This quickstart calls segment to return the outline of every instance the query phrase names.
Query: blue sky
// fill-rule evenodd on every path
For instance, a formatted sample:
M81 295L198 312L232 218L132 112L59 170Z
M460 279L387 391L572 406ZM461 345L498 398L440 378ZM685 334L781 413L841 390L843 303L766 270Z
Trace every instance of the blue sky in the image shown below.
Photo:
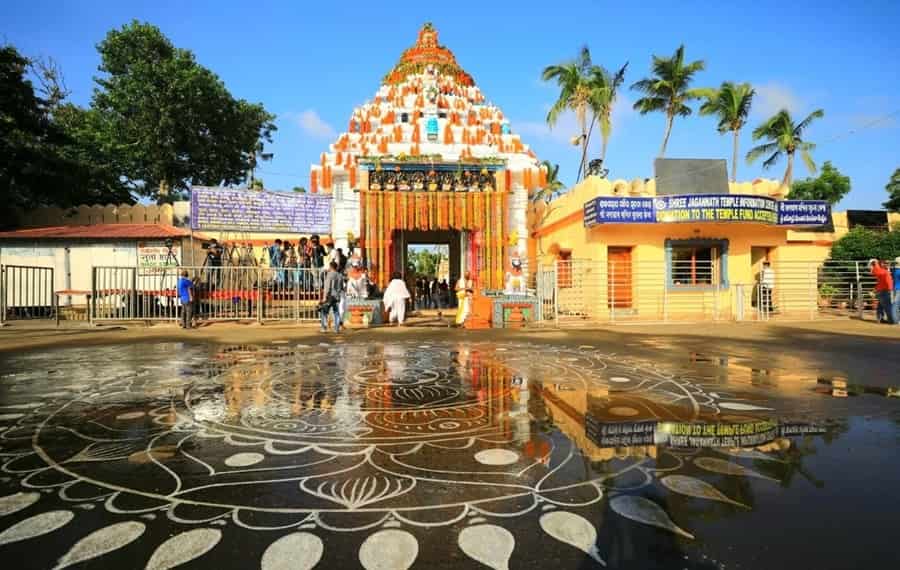
M13 44L28 56L52 56L60 63L76 103L88 104L99 59L95 47L108 30L134 19L155 23L177 46L193 50L199 62L217 72L235 96L262 103L279 117L272 161L261 168L267 188L283 189L308 184L309 166L345 126L353 107L371 98L383 75L394 65L403 49L411 45L422 22L433 21L446 45L494 103L498 104L539 157L561 164L562 179L572 182L579 155L566 141L575 133L574 121L567 117L551 132L542 122L556 91L538 80L542 67L574 57L582 43L590 46L595 61L613 69L630 61L627 85L647 75L652 54L671 54L683 41L688 59L705 59L708 69L697 77L697 86L712 86L728 80L752 82L758 92L750 127L741 135L742 156L752 144L750 130L782 105L800 115L822 106L827 114L808 131L808 139L820 145L814 155L819 164L828 159L852 179L853 189L840 208L878 208L886 197L884 186L900 162L900 45L896 31L900 5L896 0L855 2L793 0L746 2L721 0L629 3L597 1L547 2L343 2L117 1L84 0L77 2L6 0L0 20L0 40ZM640 116L630 109L636 95L625 89L614 116L614 128L607 159L611 178L648 177L664 131L662 115ZM675 122L667 157L731 158L730 137L717 134L713 118L694 116ZM782 177L783 163L766 172L741 161L738 178ZM795 173L799 179L808 175L801 162Z

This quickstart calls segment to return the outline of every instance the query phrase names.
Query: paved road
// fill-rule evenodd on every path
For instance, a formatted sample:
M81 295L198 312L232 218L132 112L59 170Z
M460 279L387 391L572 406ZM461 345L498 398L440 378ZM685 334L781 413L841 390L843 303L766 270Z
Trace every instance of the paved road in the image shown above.
M0 330L0 495L0 557L24 567L169 568L184 563L184 567L265 568L596 568L709 568L888 567L895 556L889 537L896 519L900 399L888 397L897 381L898 339L874 325L852 329L802 326L648 327L590 331L467 332L430 329L385 330L325 336L294 328L227 325L189 333L173 329L45 331L24 328Z

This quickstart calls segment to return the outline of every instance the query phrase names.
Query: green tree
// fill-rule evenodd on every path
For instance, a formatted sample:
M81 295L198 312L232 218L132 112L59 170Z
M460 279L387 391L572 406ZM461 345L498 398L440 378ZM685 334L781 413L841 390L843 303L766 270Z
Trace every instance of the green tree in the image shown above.
M118 29L112 30L98 46L101 62L91 107L100 113L104 148L122 167L121 174L138 193L162 201L172 200L193 184L237 184L246 179L248 172L255 166L261 141L271 141L274 117L260 105L234 98L215 74L197 63L191 51L177 48L154 26L135 21Z
M765 139L768 141L751 149L745 157L749 165L760 157L767 154L771 154L763 163L763 167L767 169L775 165L783 155L787 155L787 164L782 185L790 187L792 182L794 157L798 149L811 175L816 173L816 166L812 159L810 152L815 149L815 144L803 140L803 133L814 120L824 116L824 112L821 108L814 111L796 125L788 110L782 109L753 131L753 140Z
M265 188L263 179L259 178L254 178L250 181L249 188L251 189L261 191Z
M542 201L548 203L562 192L565 188L565 184L558 179L559 168L559 164L554 164L547 160L543 160L542 165L547 170L546 182L545 186L533 194L531 198L533 202L538 202Z
M897 168L894 172L885 188L889 196L889 200L883 203L883 207L888 210L894 212L900 212L900 168Z
M292 192L297 193L303 194L307 193L307 191L305 187L299 186L295 186L292 188Z
M9 214L15 209L26 209L49 205L65 207L85 203L133 201L131 195L117 179L103 170L95 154L78 139L75 116L80 116L80 110L59 105L59 99L49 100L38 96L33 85L26 77L30 62L12 46L0 46L0 201L3 205L4 214L0 220L0 225L9 225L15 222Z
M711 88L698 90L706 100L701 106L699 110L700 115L715 115L718 119L718 130L720 134L733 133L733 149L731 181L736 183L740 131L745 125L748 117L755 91L749 83L736 84L732 82L723 82L718 89Z
M684 45L680 45L672 56L668 58L654 55L652 59L652 76L641 80L631 85L632 89L645 95L634 103L633 108L643 115L652 112L664 112L666 117L666 127L659 157L664 156L674 121L676 116L687 117L693 112L687 103L701 97L701 90L691 89L690 85L697 72L704 70L705 62L701 60L685 63L684 58Z
M628 65L627 61L615 74L610 74L604 67L597 65L593 66L589 78L591 94L590 103L593 117L585 145L589 144L591 132L595 122L599 122L601 134L601 148L600 159L605 163L608 144L612 129L612 113L617 96L618 88L624 83L625 73ZM583 158L583 162L587 159Z
M412 263L417 274L425 276L433 276L437 274L438 268L444 256L440 251L433 251L422 249L417 251L412 258Z
M824 200L833 205L839 202L851 189L850 178L840 173L837 168L832 165L830 161L825 161L817 177L794 182L791 188L790 197L794 199L813 200Z
M583 45L576 60L556 65L547 66L542 73L542 80L547 81L555 80L560 88L559 96L549 110L546 121L551 128L555 126L561 114L567 110L574 111L579 130L579 138L582 152L581 165L577 174L580 180L587 154L588 130L587 118L591 109L592 95L591 78L593 65L588 47Z
M832 260L841 261L866 260L871 258L884 259L893 259L900 255L900 231L875 231L862 227L855 227L845 235L833 243L830 256Z

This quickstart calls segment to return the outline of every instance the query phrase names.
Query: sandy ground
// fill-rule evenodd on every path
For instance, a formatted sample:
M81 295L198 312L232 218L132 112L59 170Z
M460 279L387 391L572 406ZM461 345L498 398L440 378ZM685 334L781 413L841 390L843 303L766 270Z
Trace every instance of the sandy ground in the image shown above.
M339 337L348 342L389 342L393 339L446 339L464 341L526 340L540 343L601 346L612 352L630 352L663 359L680 358L693 353L738 357L760 367L787 366L809 367L835 374L845 374L869 385L900 386L900 327L850 319L791 323L718 323L626 324L574 329L530 328L518 331L504 330L471 331L447 328L432 319L407 326L345 331ZM263 344L278 340L328 341L335 338L334 333L321 334L315 325L214 323L187 332L173 324L106 326L91 326L85 323L64 323L58 328L48 323L22 321L0 328L0 352L23 351L54 347L146 342L179 341L230 344Z

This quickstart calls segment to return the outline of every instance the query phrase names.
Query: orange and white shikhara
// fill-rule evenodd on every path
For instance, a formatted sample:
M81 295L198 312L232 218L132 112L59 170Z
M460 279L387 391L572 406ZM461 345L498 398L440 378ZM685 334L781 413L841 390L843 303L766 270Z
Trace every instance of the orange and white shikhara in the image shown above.
M468 270L479 288L502 289L512 250L526 251L528 194L545 185L546 173L532 150L513 132L501 109L489 102L470 76L458 64L452 52L438 43L438 31L429 23L420 29L415 45L404 52L396 66L388 72L373 99L352 110L347 128L311 168L310 187L313 193L331 193L334 200L332 236L360 235L359 246L369 269L369 278L384 288L392 271L405 269L407 245L418 243L442 243L449 244L451 284ZM523 236L510 245L510 236ZM339 236L337 246L347 246Z

